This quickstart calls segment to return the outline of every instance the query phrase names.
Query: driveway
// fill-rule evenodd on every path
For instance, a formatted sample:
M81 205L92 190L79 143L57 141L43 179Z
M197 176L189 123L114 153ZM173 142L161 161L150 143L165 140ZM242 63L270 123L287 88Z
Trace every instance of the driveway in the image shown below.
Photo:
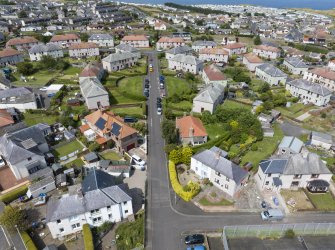
M289 136L293 136L298 137L304 134L309 134L310 132L310 130L305 129L297 125L291 123L287 121L283 121L283 122L280 126L284 134L284 135Z

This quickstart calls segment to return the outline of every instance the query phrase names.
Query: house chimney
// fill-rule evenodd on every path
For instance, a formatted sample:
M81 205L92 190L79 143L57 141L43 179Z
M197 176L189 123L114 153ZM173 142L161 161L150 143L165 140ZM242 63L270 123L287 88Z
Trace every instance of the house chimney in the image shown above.
M235 39L237 44L239 42L239 38L237 37Z
M221 151L219 150L215 152L215 156L216 160L219 160L221 155Z
M191 126L189 129L189 137L192 138L194 134L194 130Z
M308 157L309 153L309 151L305 150L301 152L303 158L306 159Z

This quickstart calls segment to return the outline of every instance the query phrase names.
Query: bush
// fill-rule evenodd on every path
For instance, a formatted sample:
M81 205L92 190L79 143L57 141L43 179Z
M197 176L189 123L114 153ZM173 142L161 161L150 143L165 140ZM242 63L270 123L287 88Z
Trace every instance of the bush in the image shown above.
M257 151L258 150L258 146L255 144L254 143L251 147L252 152L253 151Z
M184 188L191 191L184 191L184 190L183 186L179 183L176 170L175 163L171 161L169 161L169 174L172 187L176 194L186 201L189 201L194 197L200 192L200 186L197 184L192 182L188 183Z
M85 250L94 250L94 246L93 237L91 230L88 224L84 224L83 227L83 234Z
M204 185L208 185L210 182L209 178L204 178L202 181L202 182Z
M295 237L295 233L293 229L289 229L285 231L284 236L286 238L291 238L291 239Z
M1 201L7 204L12 202L20 197L25 195L28 189L25 185L11 191L0 196L0 201Z
M26 231L22 231L24 232L20 232L22 240L23 240L25 247L26 245L27 250L36 250L38 249L33 241L29 235Z

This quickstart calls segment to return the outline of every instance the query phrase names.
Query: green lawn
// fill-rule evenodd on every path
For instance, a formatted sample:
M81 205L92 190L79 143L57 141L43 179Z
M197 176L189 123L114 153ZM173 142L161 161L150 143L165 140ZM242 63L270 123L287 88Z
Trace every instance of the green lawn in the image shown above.
M138 107L131 107L121 108L115 107L117 108L112 108L112 111L116 114L122 116L134 116L138 117L139 116L143 116L143 112L141 107L137 106Z
M193 104L190 102L185 100L183 101L182 101L178 103L171 103L170 101L169 106L169 107L175 110L178 110L190 112L192 110Z
M122 155L121 157L117 152L113 151L108 151L110 152L102 153L101 156L106 160L118 160L122 159Z
M335 209L335 201L333 197L329 192L324 194L315 194L309 193L307 190L307 195L310 200L317 209L320 210L334 211Z
M26 76L27 82L25 82L20 79L20 75L19 73L15 73L14 75L16 79L16 80L11 83L15 86L24 86L37 87L46 85L52 78L56 77L59 73L58 71L38 71L38 72L32 75L32 76Z
M223 129L223 125L221 124L209 124L205 125L206 130L210 140L217 138L221 135L222 135Z
M165 77L166 81L167 95L170 96L171 96L176 93L176 94L180 94L181 93L188 90L190 87L186 80L180 78L168 76Z
M307 106L301 103L293 103L291 107L287 108L288 107L276 107L275 109L279 111L284 115L290 117L296 118L314 108L316 107L312 105L307 105Z
M251 151L251 150L244 155L241 160L241 165L245 164L247 162L251 162L253 165L253 171L257 171L258 167L260 161L269 158L276 149L280 142L283 137L283 133L279 125L276 123L273 127L275 134L274 132L274 137L264 137L262 141L259 141L254 144L258 146L258 150L254 151Z
M77 148L80 152L83 148L83 146L76 140L75 140L71 142L54 150L56 157L60 158L61 157L65 156L77 150Z
M79 158L75 159L75 160L68 163L63 166L66 168L72 168L74 164L76 167L80 167L84 166L84 162Z
M143 57L138 61L136 66L125 69L119 71L113 72L113 75L118 76L132 76L145 75L147 72L147 68L146 57Z
M40 123L46 123L50 125L55 123L58 117L58 116L53 115L49 115L35 114L25 113L24 116L24 122L25 122L27 126L31 126Z
M80 68L71 66L69 67L65 70L63 72L64 75L69 75L76 76L76 74L80 74L83 69L84 68Z
M251 105L247 105L242 103L240 103L230 100L225 100L223 104L221 105L231 107L237 107L235 108L240 107L247 108L251 110L252 106Z
M233 204L233 203L227 200L223 199L222 200L217 202L213 202L209 201L206 197L204 197L199 200L199 203L204 206L228 206Z

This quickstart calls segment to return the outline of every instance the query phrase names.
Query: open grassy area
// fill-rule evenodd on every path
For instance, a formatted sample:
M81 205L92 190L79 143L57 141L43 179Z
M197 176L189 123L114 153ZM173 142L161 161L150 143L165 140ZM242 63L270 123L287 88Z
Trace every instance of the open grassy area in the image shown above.
M280 192L286 203L288 200L293 199L295 202L296 203L294 207L289 205L287 205L290 210L290 211L309 210L314 209L314 207L312 203L309 200L304 191L300 189L300 190L295 191L291 190L286 190L282 189L281 192Z
M25 82L20 79L20 75L19 73L15 73L14 75L16 79L16 80L12 82L12 85L17 86L26 86L37 87L46 85L50 80L60 74L59 73L58 71L49 71L45 70L47 71L39 71L36 73L30 76L26 76L27 82Z
M324 194L314 194L307 192L308 197L309 199L318 210L335 211L335 200L331 194L329 192Z
M166 80L167 96L171 96L176 93L177 94L179 94L185 91L189 90L190 86L186 80L180 78L168 76L165 76Z
M335 136L335 125L334 127L335 121L335 112L333 111L329 111L331 112L326 112L326 117L324 118L321 117L321 115L316 116L312 116L305 120L304 121L303 127L310 130L314 130L328 133L334 136Z
M58 116L53 115L49 115L33 114L27 113L25 114L24 115L24 122L25 122L27 126L31 126L40 123L46 123L50 125L55 123L58 117Z
M199 203L204 206L228 206L233 204L233 203L227 200L223 199L217 202L214 202L210 201L205 197L204 197L199 200Z
M253 165L253 171L257 171L259 163L261 160L266 159L275 151L280 142L283 137L283 133L279 125L276 123L273 127L274 131L274 136L272 137L264 137L262 141L259 141L254 144L259 148L255 151L251 151L251 150L244 155L241 160L241 165L243 165L247 162L251 162Z
M117 108L112 108L112 111L116 114L122 116L126 116L124 115L130 116L134 116L138 117L143 115L142 108L138 106L136 107L131 107L121 108L115 107Z
M53 150L57 158L58 156L59 158L67 155L77 150L81 151L83 148L83 146L76 140L75 140L71 142L58 148Z
M63 72L64 75L75 75L81 73L81 72L83 69L84 68L75 67L71 66L69 67L65 70Z
M242 107L247 108L251 110L252 106L250 105L248 105L241 103L231 100L225 100L223 104L222 104L223 106L236 107Z
M275 109L279 111L285 116L296 118L314 108L316 107L312 105L305 105L301 103L295 103L290 107L276 107Z
M75 160L68 163L63 166L67 168L72 168L73 166L80 167L84 166L84 162L79 158L75 159Z
M118 160L122 159L122 156L116 152L114 151L109 151L107 152L101 153L101 156L106 160Z
M169 107L176 110L180 110L190 112L192 109L193 104L190 102L186 100L182 101L178 103L169 103Z
M223 125L221 124L209 124L205 125L205 126L209 139L211 140L217 138L221 135L222 135L223 129Z

